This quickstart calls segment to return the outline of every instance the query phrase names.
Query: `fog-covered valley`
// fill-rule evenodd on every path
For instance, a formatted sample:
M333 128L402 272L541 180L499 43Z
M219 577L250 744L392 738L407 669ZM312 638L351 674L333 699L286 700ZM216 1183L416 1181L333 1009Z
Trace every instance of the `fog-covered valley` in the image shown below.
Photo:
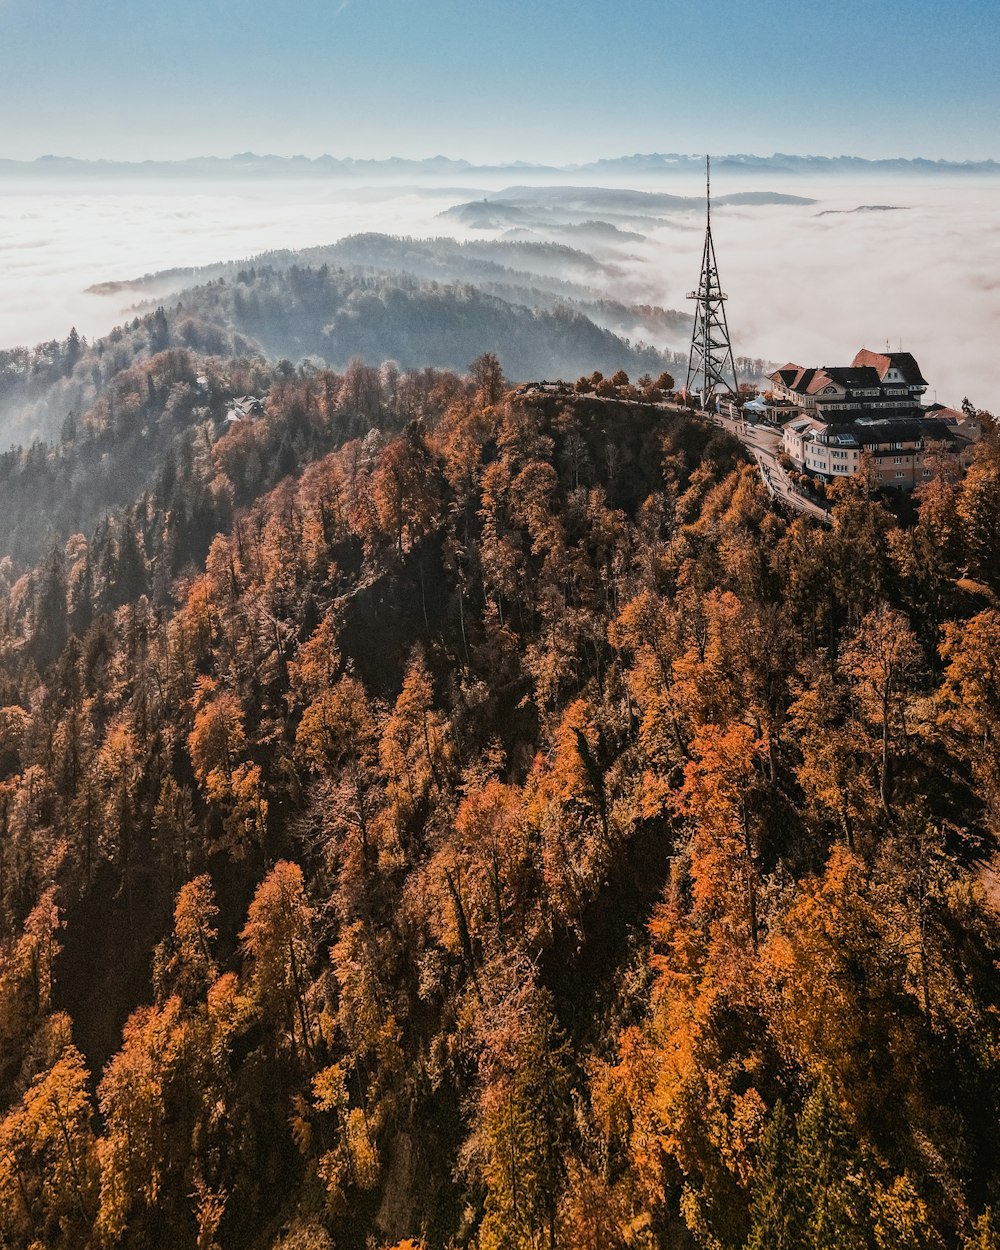
M626 355L639 343L666 359L683 348L688 330L686 294L696 284L704 223L701 181L692 171L636 177L625 187L618 169L603 178L593 168L577 173L539 174L473 171L476 183L443 185L443 180L271 179L28 178L5 176L0 209L0 348L64 338L72 325L89 338L105 333L140 307L175 299L180 291L224 276L231 281L252 257L262 266L328 265L387 287L417 283L475 288L483 336L496 332L497 318L525 321L510 336L525 345L531 337L525 313L571 316L577 338L561 355L559 326L548 323L538 343L553 372L573 373L594 343L598 363L641 369L644 357ZM987 347L997 329L996 273L1000 270L1000 226L992 209L998 181L986 175L892 176L884 171L831 175L766 169L715 180L714 232L736 355L802 363L844 363L862 346L900 345L916 354L938 399L955 404L966 394L982 407L996 407L998 391ZM407 309L379 335L357 329L365 302L351 308L335 334L323 319L302 336L262 333L262 324L233 324L255 348L297 359L307 355L337 366L351 353L407 356L425 349L403 320L427 318L411 297ZM468 288L447 323L427 327L454 352L425 362L455 368L461 351L504 346L455 332L468 308ZM512 376L534 369L535 354L511 349L505 364ZM630 342L627 349L598 338L605 333Z

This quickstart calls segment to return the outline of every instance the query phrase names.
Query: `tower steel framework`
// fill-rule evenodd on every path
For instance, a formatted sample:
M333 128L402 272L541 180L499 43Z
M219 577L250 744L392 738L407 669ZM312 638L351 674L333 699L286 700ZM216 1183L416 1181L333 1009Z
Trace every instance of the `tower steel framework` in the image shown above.
M687 299L697 300L685 390L686 396L691 394L693 385L700 390L701 407L705 409L718 392L738 393L738 383L726 316L725 303L727 299L720 286L711 225L710 157L706 157L706 231L700 279L698 290L688 294Z

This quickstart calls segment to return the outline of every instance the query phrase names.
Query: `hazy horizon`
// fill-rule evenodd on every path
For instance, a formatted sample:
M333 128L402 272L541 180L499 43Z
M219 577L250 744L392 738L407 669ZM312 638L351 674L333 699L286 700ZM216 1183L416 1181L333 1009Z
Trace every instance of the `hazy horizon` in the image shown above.
M539 5L520 0L469 6L454 0L334 0L300 0L280 8L257 0L170 0L141 14L123 0L80 5L61 0L1 0L0 68L5 86L0 112L6 155L17 158L58 151L114 158L181 158L192 151L392 152L404 157L455 150L482 164L515 158L563 163L592 159L603 151L849 151L862 155L938 153L959 160L996 156L1000 85L994 70L1000 50L1000 14L989 0L954 0L945 13L930 0L849 0L820 9L783 0L764 0L753 6L721 0L709 11L693 1L624 0L612 13L597 0Z
M623 147L619 150L600 150L573 160L540 156L530 160L515 154L494 160L474 159L464 150L451 152L430 147L406 153L390 147L378 150L337 152L316 148L308 152L292 146L280 151L269 148L207 151L183 151L171 156L131 155L116 156L75 151L41 151L25 156L14 156L5 151L0 152L0 160L33 165L50 161L73 161L88 164L179 164L202 161L234 161L248 157L263 159L374 163L398 161L417 163L442 160L475 168L484 166L571 169L607 162L654 156L674 156L690 160L703 160L706 154L721 161L744 158L763 162L780 158L829 161L846 160L870 162L873 166L886 161L933 162L945 165L969 165L986 164L1000 160L999 145L985 156L967 157L917 150L905 155L893 149L864 154L844 148L832 148L825 152L817 150L719 150L707 152L669 148L643 149Z

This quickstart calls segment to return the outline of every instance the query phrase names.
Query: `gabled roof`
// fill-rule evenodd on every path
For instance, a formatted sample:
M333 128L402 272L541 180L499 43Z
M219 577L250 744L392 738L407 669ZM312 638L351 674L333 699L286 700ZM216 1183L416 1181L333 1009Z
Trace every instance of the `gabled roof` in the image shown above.
M822 388L818 381L823 378L823 385L831 383L848 390L867 389L878 387L880 383L879 377L873 369L853 367L837 367L825 366L820 372L815 383L810 388L811 393L818 393Z
M773 379L778 378L786 387L793 388L796 379L803 371L801 366L793 363L789 363L774 371L770 376Z
M799 389L806 393L815 394L821 391L835 381L825 368L803 371L803 383Z
M774 372L771 377L779 377L787 388L800 394L819 395L827 386L834 385L841 389L877 388L880 384L880 378L873 368L855 367L825 366L821 368L806 368L794 365L788 365Z
M807 368L799 366L791 366L786 370L779 371L782 380L788 389L801 393L806 393L810 383L817 372L814 368Z
M909 352L879 353L863 348L856 355L853 363L855 367L864 366L874 368L878 374L879 379L884 379L891 368L897 369L907 384L924 386L928 385L913 355Z

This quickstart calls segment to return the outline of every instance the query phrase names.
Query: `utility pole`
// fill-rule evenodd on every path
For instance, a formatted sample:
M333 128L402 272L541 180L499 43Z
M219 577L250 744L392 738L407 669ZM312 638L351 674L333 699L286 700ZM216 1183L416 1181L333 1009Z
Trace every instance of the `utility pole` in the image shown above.
M706 156L706 231L700 279L698 290L688 294L687 298L696 301L696 306L685 392L689 396L693 385L700 381L701 405L703 411L718 392L737 394L739 390L725 309L726 296L720 286L711 226L710 156Z

